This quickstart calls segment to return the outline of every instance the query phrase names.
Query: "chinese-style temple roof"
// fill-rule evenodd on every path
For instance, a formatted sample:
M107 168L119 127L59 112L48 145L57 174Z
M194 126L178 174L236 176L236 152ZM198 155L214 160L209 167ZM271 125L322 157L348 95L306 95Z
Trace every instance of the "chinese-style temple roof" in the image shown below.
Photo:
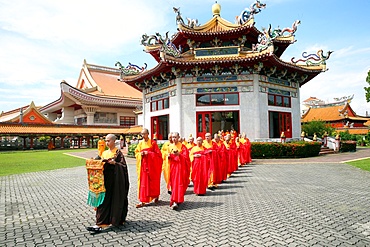
M313 108L309 108L307 112L302 116L301 122L318 121L323 121L328 122L345 120L349 120L362 122L364 123L370 119L358 116L357 116L348 103L344 105L338 105L323 107Z
M94 106L123 107L130 108L136 108L141 106L142 102L142 93L126 84L118 81L120 72L118 69L95 65L87 64L85 60L83 67L81 70L76 88L63 81L60 83L61 89L61 95L59 99L44 106L39 110L44 113L49 112L61 113L61 107L73 107L76 109L80 109L82 105L87 106L91 105Z
M360 128L356 127L358 128L339 128L341 129L337 128L336 131L339 132L347 132L348 130L349 134L360 135L367 135L370 131L370 129L367 127Z
M48 125L44 124L6 123L0 123L0 134L5 135L16 135L20 136L24 135L31 136L44 135L61 136L96 135L105 135L110 133L119 135L122 134L136 134L141 133L142 126L134 126L129 128L125 128L117 126L79 126L75 125L55 124Z
M12 110L13 111L6 112L1 113L0 118L0 122L25 123L34 124L52 124L52 122L41 113L40 113L39 109L40 108L35 106L34 102L31 102L31 104L27 106Z
M295 80L301 86L326 69L325 61L330 57L331 51L325 56L321 49L315 54L304 55L304 59L296 59L292 58L291 62L285 62L279 58L289 45L295 42L294 34L301 21L294 21L292 28L276 29L269 28L259 31L254 25L254 15L260 12L257 8L265 8L264 4L258 1L249 8L254 14L244 12L238 17L249 14L249 18L234 24L220 17L221 6L216 3L213 7L213 16L206 24L198 25L197 21L188 18L188 25L182 19L179 8L173 8L177 14L178 32L170 38L168 32L163 36L157 32L155 36L143 34L141 43L145 46L145 51L151 54L158 63L155 67L149 70L137 70L133 74L128 65L125 69L121 65L121 81L141 91L144 89L178 77L191 76L201 76L205 74L218 75L222 73L243 74L257 73L263 75L281 78L283 80ZM231 65L236 65L238 69L233 69ZM198 68L195 74L193 68ZM260 68L255 72L256 67Z

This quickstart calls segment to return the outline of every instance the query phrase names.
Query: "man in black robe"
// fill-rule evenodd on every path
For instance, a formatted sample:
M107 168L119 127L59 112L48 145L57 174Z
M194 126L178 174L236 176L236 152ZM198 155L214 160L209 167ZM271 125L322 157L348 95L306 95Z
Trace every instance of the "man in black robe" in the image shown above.
M116 136L112 134L106 135L106 144L109 149L103 152L101 159L105 162L104 167L104 183L106 191L104 201L96 210L96 225L94 226L87 227L87 230L95 232L99 232L103 229L110 226L114 226L116 227L124 224L125 222L128 210L128 202L129 180L127 166L125 159L120 149L115 146Z

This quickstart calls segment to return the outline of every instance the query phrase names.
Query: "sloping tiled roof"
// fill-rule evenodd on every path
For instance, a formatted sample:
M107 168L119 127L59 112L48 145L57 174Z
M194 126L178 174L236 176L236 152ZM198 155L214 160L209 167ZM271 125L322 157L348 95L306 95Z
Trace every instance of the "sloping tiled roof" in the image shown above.
M102 92L96 91L90 93L93 94L103 96L115 96L127 98L131 98L142 99L142 93L125 83L120 81L118 81L120 75L110 74L98 71L90 71L90 73L92 77L98 86L101 88Z
M309 109L302 117L301 121L303 122L307 122L315 120L317 121L321 120L322 121L336 121L341 120L346 118L341 113L343 109L346 106L342 105L338 105L340 106L333 106L314 108L309 108Z
M370 131L370 129L368 128L345 128L341 129L336 129L337 132L344 132L348 131L349 133L350 134L365 135L369 133Z
M87 126L65 125L61 124L45 125L31 124L9 123L0 123L0 134L3 135L57 135L55 136L64 135L71 135L69 136L78 135L104 135L112 133L113 134L137 134L141 133L142 127L140 126L134 126L130 128L117 127L111 126Z
M36 107L33 101L31 104L25 107L22 107L0 115L0 122L15 122L17 123L21 121L21 108L22 110L23 117L21 122L26 123L51 124L52 122L43 115L39 110L40 107Z

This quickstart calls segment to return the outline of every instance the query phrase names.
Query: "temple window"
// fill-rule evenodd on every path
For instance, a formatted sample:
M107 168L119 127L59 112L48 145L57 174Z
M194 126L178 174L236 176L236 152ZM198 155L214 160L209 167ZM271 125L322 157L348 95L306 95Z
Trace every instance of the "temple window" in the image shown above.
M126 127L130 127L135 125L135 117L124 116L120 116L120 126Z
M98 112L94 114L94 123L117 123L117 113L110 113Z
M169 98L164 98L159 100L153 101L151 103L151 110L152 112L155 111L166 109L170 108L169 107Z
M224 93L214 94L210 93L212 94L197 94L196 97L196 105L199 106L206 106L225 105L238 105L239 103L239 94L237 93Z
M268 105L275 106L287 107L291 107L291 102L290 97L280 95L268 94Z

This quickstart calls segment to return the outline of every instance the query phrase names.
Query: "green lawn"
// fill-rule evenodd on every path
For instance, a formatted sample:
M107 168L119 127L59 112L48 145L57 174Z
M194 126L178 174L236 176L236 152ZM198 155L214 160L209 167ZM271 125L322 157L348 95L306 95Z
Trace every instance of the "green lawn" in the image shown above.
M354 166L363 170L370 171L370 158L366 159L356 161L346 162L348 164Z
M67 149L69 150L57 150L49 151L45 150L25 151L18 151L0 152L0 176L5 176L15 174L19 174L24 173L41 171L50 170L80 166L84 166L86 162L82 159L70 156L65 154L66 153L78 152L87 151L87 149L79 150Z

